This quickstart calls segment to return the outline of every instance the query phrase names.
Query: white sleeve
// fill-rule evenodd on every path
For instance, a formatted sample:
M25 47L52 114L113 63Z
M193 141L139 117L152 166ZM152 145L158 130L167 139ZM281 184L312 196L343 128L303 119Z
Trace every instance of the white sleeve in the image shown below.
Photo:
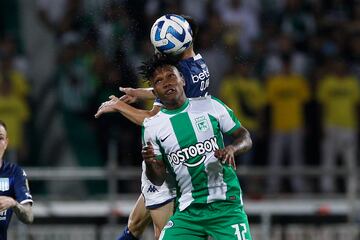
M162 157L162 153L161 153L159 144L157 138L156 139L155 129L154 127L148 126L147 126L145 122L144 125L142 127L142 144L143 146L147 145L148 141L152 145L157 159L160 157Z
M234 114L233 110L231 109L220 100L214 97L210 97L213 99L211 99L214 110L217 120L218 120L221 132L228 134L230 134L237 129L241 127L241 123L240 122Z

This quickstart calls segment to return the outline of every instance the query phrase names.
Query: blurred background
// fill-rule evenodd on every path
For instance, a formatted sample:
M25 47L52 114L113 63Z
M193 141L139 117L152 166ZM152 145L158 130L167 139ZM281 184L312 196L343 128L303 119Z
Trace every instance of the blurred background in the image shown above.
M243 124L251 133L254 144L253 151L237 159L240 183L244 192L245 207L249 216L253 239L273 240L330 239L360 239L359 167L358 142L359 137L360 67L360 2L356 0L186 0L1 0L0 5L0 119L7 123L10 142L5 158L22 166L27 172L34 200L35 223L28 227L17 222L14 216L8 239L34 239L91 240L114 239L126 223L128 215L140 192L141 155L140 128L118 114L108 114L98 119L93 117L99 105L112 94L120 96L119 87L138 87L145 86L137 71L138 64L152 55L154 51L149 39L150 28L156 19L167 12L192 16L200 26L198 37L195 41L195 51L203 56L210 70L210 93L220 98L233 109ZM150 226L142 239L153 239ZM136 107L149 108L152 103L138 103Z

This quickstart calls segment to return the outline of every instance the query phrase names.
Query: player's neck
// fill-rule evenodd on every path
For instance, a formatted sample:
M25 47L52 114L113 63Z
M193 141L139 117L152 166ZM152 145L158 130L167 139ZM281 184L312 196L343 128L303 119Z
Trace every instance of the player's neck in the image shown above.
M164 104L166 109L169 110L175 110L182 107L185 103L187 100L186 96L185 95L181 97L177 100L179 101L165 103L164 101Z
M196 54L195 53L193 49L193 47L189 47L188 49L184 51L182 57L180 58L185 59L186 59L190 58L195 57Z

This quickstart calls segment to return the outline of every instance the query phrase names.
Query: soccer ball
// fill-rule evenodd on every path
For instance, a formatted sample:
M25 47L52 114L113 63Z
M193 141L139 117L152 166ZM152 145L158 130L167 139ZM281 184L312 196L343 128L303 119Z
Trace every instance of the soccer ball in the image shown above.
M190 26L188 22L181 16L173 14L166 14L155 21L151 29L150 36L151 41L156 50L162 53L176 55L181 53L185 50L191 45L192 41L192 31Z

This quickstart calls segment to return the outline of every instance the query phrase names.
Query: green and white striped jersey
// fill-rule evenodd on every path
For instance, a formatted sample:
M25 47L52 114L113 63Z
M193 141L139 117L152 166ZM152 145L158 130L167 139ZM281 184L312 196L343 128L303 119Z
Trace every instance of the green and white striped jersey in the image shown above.
M242 125L234 115L232 110L219 100L210 96L198 98L188 99L180 109L172 110L162 109L158 114L150 118L145 119L143 126L143 144L150 142L153 146L157 159L163 160L168 168L169 172L173 174L176 180L178 207L180 211L184 210L191 204L197 203L202 204L210 203L216 201L231 201L242 205L241 196L241 190L236 173L233 168L227 165L223 165L214 155L214 150L225 147L222 133L230 134Z

